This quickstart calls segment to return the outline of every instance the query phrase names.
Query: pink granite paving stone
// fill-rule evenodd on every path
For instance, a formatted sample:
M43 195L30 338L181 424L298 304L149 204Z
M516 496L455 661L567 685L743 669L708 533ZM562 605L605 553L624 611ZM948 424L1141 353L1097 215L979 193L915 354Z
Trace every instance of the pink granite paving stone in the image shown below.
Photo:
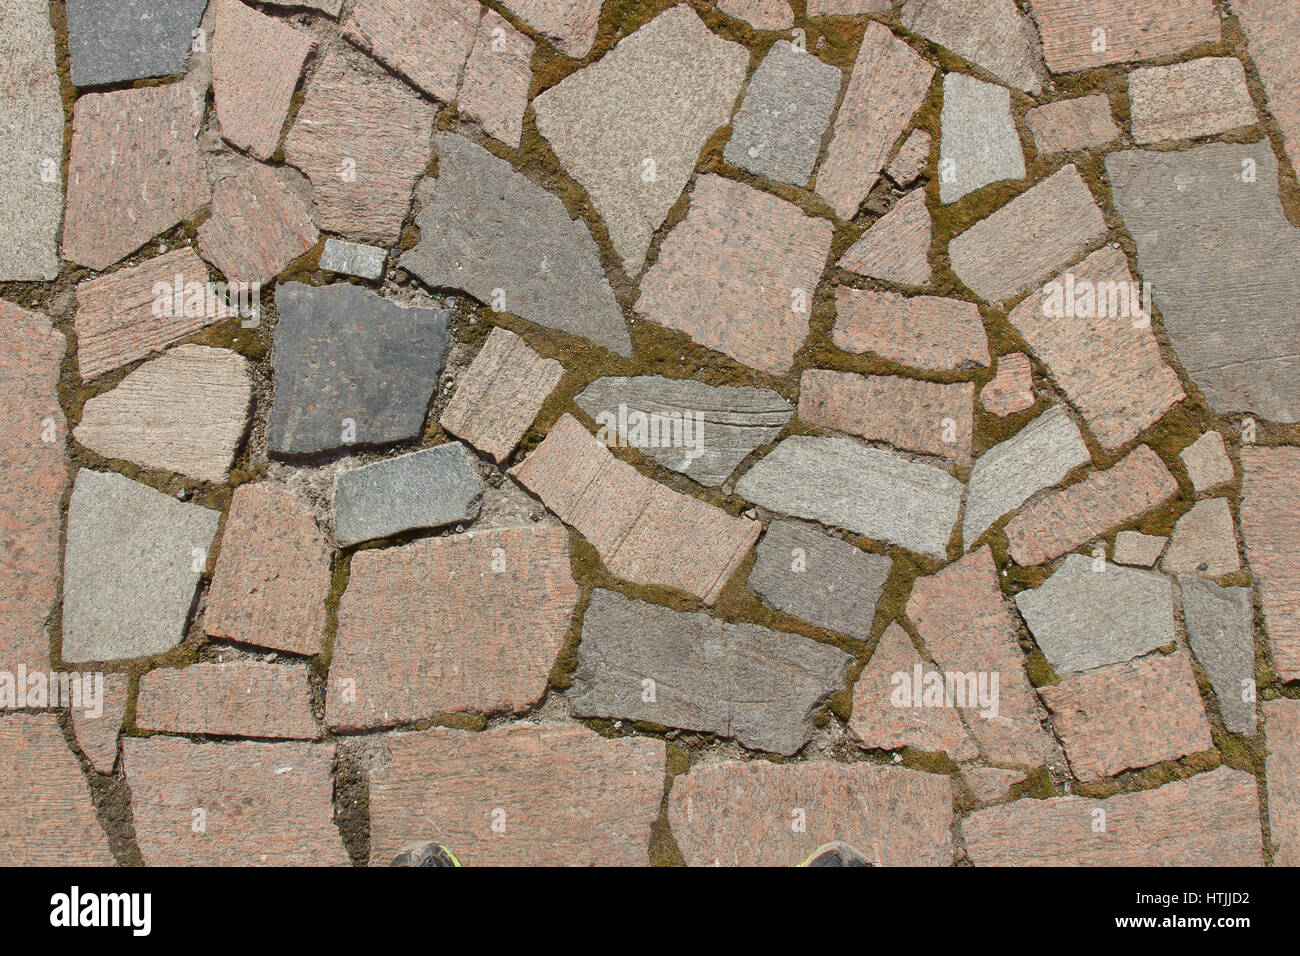
M963 768L963 776L967 784L979 799L985 802L992 802L1005 797L1012 788L1026 779L1026 775L1023 771L998 768L976 766Z
M522 138L523 122L532 78L531 60L535 47L534 41L518 31L498 13L488 9L483 12L472 53L469 58L457 98L458 112L476 121L491 135L517 149Z
M1025 114L1025 121L1033 137L1035 148L1042 156L1097 148L1114 142L1121 133L1113 118L1108 97L1101 92L1071 99L1059 101L1032 108Z
M648 866L651 829L659 816L664 784L665 745L660 741L636 737L608 739L575 725L545 726L512 725L475 733L441 729L385 737L389 761L370 775L371 865L386 866L405 845L430 838L454 848L459 859L468 866Z
M313 739L319 736L311 705L311 693L306 666L243 661L226 663L198 663L182 668L161 668L140 677L134 725L142 730L170 733L281 739Z
M1047 64L1052 73L1065 73L1109 64L1152 59L1176 54L1199 44L1215 42L1220 39L1220 24L1212 0L1156 0L1137 4L1129 0L1036 0L1031 10L1038 27Z
M987 411L999 417L1003 417L1023 411L1033 406L1036 401L1033 390L1032 366L1029 357L1020 352L1007 355L999 356L996 361L996 375L980 392L980 402Z
M1271 841L1277 849L1272 862L1277 866L1300 866L1300 701L1284 698L1263 702L1267 750L1266 778Z
M697 182L687 217L672 230L662 245L658 260L645 275L636 309L654 323L688 334L693 340L758 369L776 374L787 371L807 338L812 297L830 251L832 227L829 222L807 216L798 207L746 185L709 174Z
M756 29L774 31L791 29L795 26L794 14L788 0L718 0L718 9L729 16L746 21Z
M1251 566L1277 673L1283 681L1300 680L1300 448L1242 448L1243 482L1241 518L1246 554Z
M781 765L755 760L722 762L695 767L675 779L669 797L668 817L675 839L688 866L795 866L827 841L840 840L851 844L877 866L949 866L954 856L949 829L952 818L951 777L865 763L841 764L820 760Z
M212 46L213 91L222 134L227 141L258 159L267 160L277 149L293 96L307 58L316 46L313 39L277 20L258 13L240 0L218 0Z
M1294 166L1300 165L1300 69L1296 62L1294 40L1300 33L1300 0L1234 0L1232 9L1246 35L1248 52L1258 70L1268 97L1267 107L1276 119L1283 136L1285 149Z
M479 26L482 8L475 0L357 0L343 26L346 37L368 51L386 66L410 80L413 84L434 98L449 104L454 99Z
M859 290L840 285L836 290L837 315L832 335L835 346L850 352L872 352L892 361L927 370L947 370L989 365L991 361L987 339L978 307L970 302L933 296L906 297L895 293Z
M67 210L63 234L63 255L68 260L98 270L105 269L205 205L211 194L196 141L204 110L204 90L186 81L166 85L83 95L76 101L68 176Z
M198 228L200 252L232 282L267 283L294 260L315 246L319 236L311 217L310 201L294 194L271 167L250 164L237 175L221 179L214 187L211 217Z
M731 516L720 509L674 491L650 479L618 459L573 417L565 414L526 461L510 469L510 474L567 524L584 536L596 549L606 567L616 575L635 582L685 591L711 606L756 541L763 527L757 521Z
M563 53L576 59L585 58L595 42L603 0L504 0L502 5L548 39Z
M918 179L928 163L932 142L930 134L922 129L916 129L910 134L886 169L886 175L898 185L904 187L909 186Z
M923 189L916 189L901 198L893 208L870 227L839 261L841 267L866 276L906 285L925 285L929 283L932 273L928 258L931 242L931 222Z
M78 745L96 771L105 774L113 773L119 748L118 744L128 703L129 679L125 673L108 672L102 675L102 688L99 706L91 710L74 707L71 711L71 721ZM82 680L98 680L101 675L83 675Z

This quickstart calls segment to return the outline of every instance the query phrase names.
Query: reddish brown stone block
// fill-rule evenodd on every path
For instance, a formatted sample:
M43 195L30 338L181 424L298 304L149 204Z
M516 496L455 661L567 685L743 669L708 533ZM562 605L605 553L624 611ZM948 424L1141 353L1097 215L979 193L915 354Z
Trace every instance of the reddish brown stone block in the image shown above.
M1026 113L1025 120L1032 134L1037 152L1043 156L1096 148L1109 144L1118 138L1120 131L1113 118L1108 98L1103 92L1055 102L1032 108Z
M987 411L1001 418L1028 409L1035 404L1033 389L1032 367L1029 357L1020 352L998 357L996 376L980 391L980 401Z
M250 165L237 175L220 180L214 188L211 217L198 228L200 252L232 282L267 283L294 260L315 246L319 235L312 221L310 205L289 190L272 168L259 165Z
M1263 707L1268 754L1266 767L1267 791L1271 841L1276 847L1274 866L1300 866L1300 700L1280 698L1264 702Z
M552 42L560 51L576 59L582 59L590 52L596 37L603 0L505 0L503 5Z
M1265 448L1246 446L1241 453L1244 475L1241 508L1241 521L1247 556L1258 591L1275 666L1282 681L1300 680L1300 449L1287 447Z
M1198 44L1219 41L1220 25L1212 0L1155 0L1136 4L1129 0L1036 0L1032 12L1038 26L1048 67L1054 73L1070 72L1104 65L1173 55Z
M433 97L447 103L453 101L474 42L482 8L473 0L358 0L344 24L344 36L371 52L379 60Z
M488 133L517 149L522 138L523 120L532 78L531 60L535 47L535 42L513 28L506 19L488 8L483 14L472 53L468 61L457 99L459 113L478 122Z
M872 352L890 360L926 370L944 370L989 365L991 360L986 336L978 308L974 303L932 296L907 297L893 293L854 289L841 285L836 290L837 317L833 331L833 341L836 347L853 352Z
M135 724L140 729L172 733L283 739L313 739L320 736L311 709L311 692L305 665L285 665L245 661L228 663L198 663L182 668L165 668L152 671L140 677Z

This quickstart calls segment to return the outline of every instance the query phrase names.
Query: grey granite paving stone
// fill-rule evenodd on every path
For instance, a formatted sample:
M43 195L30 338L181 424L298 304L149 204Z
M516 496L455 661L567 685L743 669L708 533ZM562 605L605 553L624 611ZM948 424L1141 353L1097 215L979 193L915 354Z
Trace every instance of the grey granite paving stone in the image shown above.
M1252 590L1245 587L1223 587L1192 575L1178 575L1189 645L1210 679L1225 726L1230 732L1253 736L1256 729L1254 619Z
M1168 542L1168 537L1154 536L1132 531L1121 531L1116 536L1113 552L1113 560L1118 564L1151 568L1159 558Z
M1038 51L1034 28L1019 12L1014 0L906 0L900 15L904 28L948 49L969 61L987 70L1003 82L1032 94L1039 94L1046 71Z
M1234 467L1228 455L1223 436L1219 431L1211 430L1202 435L1194 442L1179 453L1196 492L1203 492L1232 481L1234 477Z
M378 247L330 238L326 241L318 266L321 270L373 280L377 280L383 277L387 254L385 250Z
M1011 112L1010 93L1006 88L983 82L963 74L949 73L944 80L939 162L940 200L944 203L951 203L982 187L998 181L1020 179L1025 176L1024 154Z
M72 82L79 87L114 83L150 77L168 76L185 72L194 38L209 0L67 0L68 40Z
M1164 571L1175 574L1192 573L1213 577L1230 574L1239 570L1241 566L1232 514L1228 500L1224 497L1197 501L1176 523L1161 565Z

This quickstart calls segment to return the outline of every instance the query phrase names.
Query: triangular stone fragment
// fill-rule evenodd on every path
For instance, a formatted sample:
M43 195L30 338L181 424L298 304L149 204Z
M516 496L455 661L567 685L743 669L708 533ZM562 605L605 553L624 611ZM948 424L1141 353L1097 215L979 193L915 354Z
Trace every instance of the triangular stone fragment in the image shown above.
M842 267L866 276L906 285L924 285L929 283L932 273L928 258L931 239L931 218L925 203L925 190L919 188L907 194L884 216L869 228L844 256L840 263Z

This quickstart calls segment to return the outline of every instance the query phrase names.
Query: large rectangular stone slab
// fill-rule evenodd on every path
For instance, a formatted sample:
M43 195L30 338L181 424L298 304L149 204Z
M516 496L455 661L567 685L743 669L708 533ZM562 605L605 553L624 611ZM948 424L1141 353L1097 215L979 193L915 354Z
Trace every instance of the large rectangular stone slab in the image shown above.
M1057 101L1032 108L1025 114L1025 121L1033 137L1035 148L1041 156L1098 148L1112 142L1121 134L1112 115L1109 99L1103 92Z
M1109 64L1171 56L1198 44L1218 41L1220 37L1219 19L1212 0L1156 0L1146 3L1134 3L1129 0L1035 0L1033 14L1038 26L1048 67L1053 73L1065 73Z
M946 370L989 365L991 361L987 339L977 304L960 300L933 296L907 297L894 293L838 286L836 290L837 317L832 333L834 346L853 352L873 352L889 360L926 370Z
M1243 481L1241 520L1246 552L1258 592L1275 668L1283 681L1300 680L1300 449L1286 447L1258 448L1249 446L1242 449Z
M320 735L313 714L307 666L242 661L229 663L198 663L182 668L166 668L148 672L140 677L134 722L138 729L171 733L282 739L315 739Z

